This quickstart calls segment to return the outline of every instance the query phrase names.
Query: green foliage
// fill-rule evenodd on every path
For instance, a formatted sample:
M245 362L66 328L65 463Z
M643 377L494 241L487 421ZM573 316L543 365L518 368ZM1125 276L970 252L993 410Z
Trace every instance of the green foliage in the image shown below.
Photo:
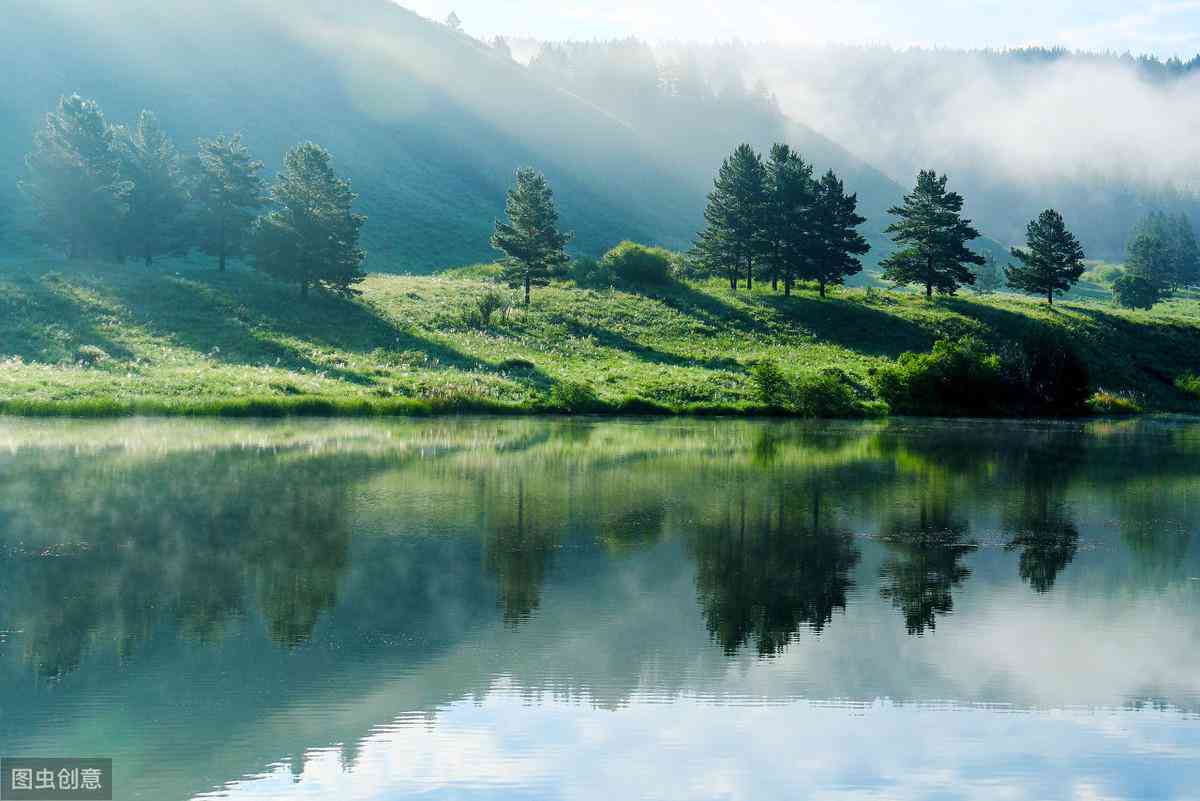
M763 260L773 287L782 280L785 295L789 295L796 282L803 279L810 270L816 239L812 218L816 201L817 187L813 179L813 168L786 144L775 144L766 163L766 200L763 218Z
M785 409L791 400L791 385L775 360L767 359L758 362L751 367L751 378L756 389L758 398L764 405L774 409Z
M499 311L506 312L511 304L509 297L492 289L475 298L473 305L473 312L472 319L478 327L487 329L490 325L493 315Z
M634 285L662 285L668 283L672 278L674 258L671 252L663 248L641 245L627 240L620 243L606 253L600 263L600 272L608 271L623 283Z
M856 229L867 220L856 213L857 195L845 193L843 183L833 172L829 170L816 186L810 225L812 248L808 254L807 267L803 272L804 277L817 282L820 296L825 298L827 285L842 285L846 277L859 273L863 267L859 258L870 250L869 245Z
M353 285L363 280L362 265L366 255L358 246L359 233L365 217L351 211L356 195L350 191L350 183L334 174L329 153L318 145L307 142L294 147L286 154L284 170L278 177L272 191L272 198L277 208L256 222L255 267L277 279L300 285L302 295L307 295L310 286L317 286L337 294L354 294Z
M976 272L976 280L974 286L975 291L981 295L990 295L1002 288L1004 282L1001 270L993 254L989 253L985 255L985 262Z
M530 168L522 168L517 171L515 186L507 193L506 212L509 219L507 223L497 220L491 242L494 248L503 252L506 257L503 278L511 287L524 287L524 305L529 304L531 286L546 286L557 268L569 261L564 249L574 235L558 230L558 213L551 188L542 174Z
M600 406L595 390L589 384L575 381L563 381L555 384L551 390L550 402L553 407L562 411L574 413L581 413L599 410Z
M837 368L827 368L815 374L803 374L796 382L793 389L795 411L803 417L820 418L847 418L860 417L870 413L870 409L862 404L854 383L845 372Z
M1127 246L1127 270L1158 285L1163 296L1174 290L1188 286L1200 286L1200 246L1197 242L1190 220L1185 214L1170 215L1155 210L1141 220L1131 233Z
M612 287L617 279L610 264L601 262L589 256L581 256L574 260L571 267L571 277L577 286L584 288L603 289Z
M886 229L900 248L881 262L883 278L898 284L916 284L924 286L927 299L935 292L953 295L961 285L974 285L975 277L967 265L983 265L985 260L966 246L980 233L961 214L963 199L960 194L946 191L947 176L938 176L934 171L922 170L919 175L914 189L904 197L902 205L890 208L888 212L900 218Z
M206 253L218 259L219 269L225 271L228 258L240 256L246 250L255 216L268 200L262 176L263 163L253 159L238 135L228 138L222 135L212 139L201 139L198 143L198 153L192 164L194 187L195 219L199 247Z
M1000 359L978 337L966 336L957 339L939 338L930 353L907 352L900 355L895 365L879 370L874 377L877 390L893 411L908 414L966 415L973 414L992 414L1001 411L1003 400L1007 394Z
M182 216L188 202L188 192L179 155L169 137L165 134L153 112L142 110L132 131L121 130L116 143L122 157L123 173L131 180L124 234L132 251L150 267L155 256L168 252L181 252L189 244L182 226Z
M1196 400L1200 400L1200 373L1192 372L1188 372L1176 377L1175 386L1180 392Z
M1113 298L1117 305L1129 309L1141 309L1148 310L1164 298L1166 293L1161 284L1141 273L1126 273L1115 280L1112 285Z
M1027 249L1012 248L1012 254L1020 263L1009 267L1006 271L1007 282L1013 289L1043 297L1052 305L1054 296L1063 294L1077 282L1085 270L1083 249L1076 238L1066 227L1061 215L1053 209L1047 209L1027 225Z
M1016 345L1004 349L1002 355L1005 379L1008 386L1009 407L1027 416L1071 416L1082 412L1090 391L1090 372L1086 363L1064 335L1045 328L1040 328Z
M965 415L1072 415L1082 412L1089 390L1089 372L1086 364L1066 340L1059 335L1043 331L1026 337L1018 344L1006 348L1003 356L994 353L983 340L973 336L938 339L930 353L905 352L894 365L876 372L875 381L878 392L894 411L910 414Z
M1100 389L1087 399L1087 406L1092 413L1105 416L1126 416L1140 414L1144 411L1142 403L1131 392L1114 392Z
M725 275L732 289L736 291L740 277L744 275L748 289L752 288L754 263L762 248L762 221L765 198L765 169L761 158L750 145L742 143L722 164L715 179L704 214L705 226L693 248L694 258L711 274Z
M63 247L70 258L87 258L102 254L119 258L121 245L120 232L128 207L132 184L122 172L122 162L117 145L118 131L107 122L98 104L75 95L60 98L57 110L47 115L43 128L35 134L32 151L26 156L27 177L20 185L35 209L39 233L45 242Z

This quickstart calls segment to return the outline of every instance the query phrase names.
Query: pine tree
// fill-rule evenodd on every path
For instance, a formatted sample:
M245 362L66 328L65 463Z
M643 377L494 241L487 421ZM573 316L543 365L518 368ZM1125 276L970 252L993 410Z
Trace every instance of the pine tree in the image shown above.
M765 199L763 215L763 257L774 290L782 279L785 296L790 296L795 281L801 276L812 249L812 230L811 219L816 188L812 177L813 168L785 144L775 144L765 166Z
M1172 270L1175 288L1194 286L1200 286L1200 248L1191 222L1185 213L1181 212L1168 220L1169 233L1172 253Z
M115 144L117 130L108 124L96 102L72 95L61 98L56 111L46 115L44 127L35 134L33 150L26 156L27 178L20 186L35 206L40 231L45 240L64 247L69 258L89 258L102 247L111 247L117 256L118 237L132 185L121 173L121 160Z
M1061 215L1053 209L1047 209L1027 225L1027 249L1012 248L1011 253L1021 263L1007 267L1006 276L1009 287L1031 294L1043 296L1052 306L1054 296L1068 291L1079 279L1085 269L1083 262L1085 254L1078 240L1066 227Z
M904 197L903 205L889 209L889 213L901 218L886 229L901 249L891 254L881 262L883 277L898 284L917 284L925 286L926 298L931 298L934 291L953 295L960 286L974 284L975 278L967 264L984 264L984 259L967 247L967 243L979 236L979 232L961 214L963 199L960 194L946 191L947 176L939 176L933 171L921 171L913 191Z
M985 295L992 294L1000 289L1002 284L1002 277L1000 268L993 254L989 253L985 256L985 262L976 273L975 290L978 294Z
M155 115L149 111L142 111L134 128L119 139L126 173L132 181L125 232L136 252L149 267L155 255L177 248L181 243L180 219L187 202L187 191L178 154L170 139L162 130Z
M740 275L745 274L747 289L752 289L754 265L764 252L763 213L765 202L765 170L760 156L747 144L741 144L723 163L714 182L704 214L706 225L693 249L693 254L704 269L727 275L732 290L736 291Z
M543 286L547 284L554 271L569 261L564 249L574 235L558 230L558 214L551 189L545 177L534 169L526 167L517 170L515 186L508 191L506 202L507 223L497 220L491 240L492 246L506 255L502 277L512 287L524 287L524 304L529 305L531 286Z
M451 11L448 15L445 21L446 26L455 31L460 31L462 26L461 21L456 12Z
M1127 246L1125 273L1113 283L1114 298L1119 305L1129 308L1148 309L1170 295L1174 274L1173 259L1170 244L1156 216L1152 215L1136 229Z
M228 257L241 255L249 241L249 234L256 215L267 201L262 173L263 163L252 159L239 134L229 139L223 135L210 140L200 140L195 165L196 174L193 195L197 208L200 247L209 255L218 258L219 270L225 271Z
M825 298L827 286L843 284L846 277L859 273L863 265L858 257L868 252L870 247L856 228L867 220L856 213L857 194L845 195L843 182L831 170L825 174L817 185L812 219L814 250L809 277L818 283L820 297Z
M291 148L285 156L284 169L272 187L272 200L277 208L260 218L255 225L255 268L281 280L300 285L302 296L306 296L311 285L342 295L356 294L353 285L363 280L362 266L366 254L357 244L365 217L352 211L355 196L348 181L337 176L332 167L330 153L310 141Z

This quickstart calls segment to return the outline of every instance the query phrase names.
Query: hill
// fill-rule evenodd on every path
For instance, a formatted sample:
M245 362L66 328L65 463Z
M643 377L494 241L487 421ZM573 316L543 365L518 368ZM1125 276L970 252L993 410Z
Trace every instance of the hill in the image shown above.
M122 0L101 4L47 0L16 5L0 17L0 40L23 45L0 50L0 207L17 208L16 185L33 132L61 94L76 92L99 101L111 121L128 122L142 107L155 110L182 150L191 151L194 138L241 130L253 152L275 170L286 147L307 138L327 146L353 183L369 221L363 235L375 269L420 270L494 256L487 240L517 166L531 164L545 171L557 188L565 221L577 232L579 250L599 253L626 236L678 245L693 235L699 202L692 187L663 167L627 126L585 101L530 77L524 67L483 44L384 0L316 0L299 4L264 0L215 0L205 3Z
M317 296L299 303L293 290L239 269L225 274L181 263L164 272L106 265L23 262L0 266L0 411L35 413L116 413L136 411L187 413L408 412L435 410L546 410L559 405L571 382L589 383L607 409L726 413L762 411L750 370L761 359L776 359L792 377L837 367L870 396L870 370L887 366L903 351L927 351L938 337L974 334L998 347L1045 326L1066 333L1090 367L1093 387L1140 392L1152 410L1200 410L1172 384L1183 371L1200 371L1200 300L1176 299L1149 312L1128 312L1087 300L1065 301L1051 309L1036 301L1009 296L946 298L927 302L912 294L846 288L824 302L807 289L789 299L766 291L733 295L718 282L676 284L648 295L556 285L536 292L531 307L498 312L489 326L475 320L476 300L497 287L478 270L437 277L370 276L356 301Z

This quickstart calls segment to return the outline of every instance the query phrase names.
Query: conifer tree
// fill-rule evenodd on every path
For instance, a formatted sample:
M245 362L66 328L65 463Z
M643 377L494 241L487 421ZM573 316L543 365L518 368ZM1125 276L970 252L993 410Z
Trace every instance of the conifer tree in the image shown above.
M502 277L511 287L524 287L524 305L529 305L531 286L545 286L556 269L570 260L564 249L574 235L558 230L558 213L554 203L553 192L544 176L532 168L525 167L517 170L515 186L507 192L506 207L508 222L496 221L491 240L492 246L506 255Z
M133 130L121 137L120 144L126 173L132 182L125 231L135 252L150 266L155 255L177 248L181 243L181 216L187 204L187 191L177 151L152 112L143 110Z
M255 226L255 267L278 279L299 285L303 297L313 285L341 295L355 294L354 285L363 279L362 265L366 255L358 245L359 234L366 217L351 210L357 195L351 191L350 182L337 176L332 167L330 153L310 141L291 148L285 156L284 169L272 187L272 200L276 208L259 219Z
M1002 281L1001 270L993 254L989 253L985 257L985 262L976 273L975 291L979 294L986 295L992 294L1001 288Z
M785 144L775 144L765 166L765 199L763 215L763 258L774 290L782 279L785 296L789 296L796 279L801 277L805 265L810 258L812 231L811 219L816 188L812 178L813 168Z
M1173 287L1178 288L1193 286L1200 286L1200 247L1190 220L1185 213L1181 212L1168 219L1167 223L1172 254L1172 267Z
M193 197L197 207L199 244L206 253L218 259L219 270L225 271L228 258L241 255L249 241L249 234L256 215L267 201L262 171L263 162L252 159L239 134L229 138L222 135L212 139L199 141Z
M1066 227L1061 215L1053 209L1047 209L1027 225L1027 249L1012 248L1011 253L1021 263L1007 267L1006 278L1010 287L1026 293L1043 296L1051 306L1054 296L1068 291L1078 280L1085 270L1083 262L1085 254L1078 240Z
M963 197L957 193L946 191L947 177L932 171L921 171L913 191L905 196L902 205L889 209L889 213L900 218L886 229L900 248L881 262L883 277L898 284L924 285L926 297L931 298L934 292L952 294L962 285L974 285L975 277L967 265L981 265L985 260L967 247L967 243L979 236L971 221L962 217Z
M870 247L856 228L867 220L857 213L857 194L846 195L843 183L831 170L824 175L816 187L812 218L814 252L811 260L809 277L818 283L820 296L825 298L827 286L843 284L846 277L859 273L863 265L858 257L868 252Z
M731 290L736 291L740 275L745 275L747 289L752 289L754 265L764 251L763 214L765 195L765 170L760 156L747 144L741 144L722 164L710 193L704 215L706 225L694 247L693 253L702 266L711 271L724 274L729 278Z
M47 242L63 246L69 258L90 258L102 248L112 248L115 256L121 222L126 212L131 184L121 173L121 158L115 145L117 131L108 123L96 102L72 95L60 99L57 110L46 115L44 127L35 134L33 149L26 157L27 177L20 185L36 209L40 233Z

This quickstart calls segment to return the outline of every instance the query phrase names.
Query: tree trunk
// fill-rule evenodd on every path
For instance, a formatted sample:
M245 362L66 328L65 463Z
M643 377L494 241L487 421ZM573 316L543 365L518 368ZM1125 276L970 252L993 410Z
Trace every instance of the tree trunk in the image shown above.
M784 293L785 297L790 297L792 285L792 282L790 276L786 276L784 280Z
M753 290L753 260L748 258L746 269L746 283L748 292Z
M736 272L731 271L729 276L731 291L736 292L737 290L737 285L738 277Z
M933 294L933 286L931 282L926 282L926 299L931 301Z
M773 292L777 291L778 286L777 285L777 275L773 273L771 277L771 287Z
M524 280L524 305L528 306L530 302L530 278L527 273Z
M1047 291L1047 295L1048 305L1053 306L1053 289Z
M819 279L819 295L823 300L826 296L826 283L824 279Z

